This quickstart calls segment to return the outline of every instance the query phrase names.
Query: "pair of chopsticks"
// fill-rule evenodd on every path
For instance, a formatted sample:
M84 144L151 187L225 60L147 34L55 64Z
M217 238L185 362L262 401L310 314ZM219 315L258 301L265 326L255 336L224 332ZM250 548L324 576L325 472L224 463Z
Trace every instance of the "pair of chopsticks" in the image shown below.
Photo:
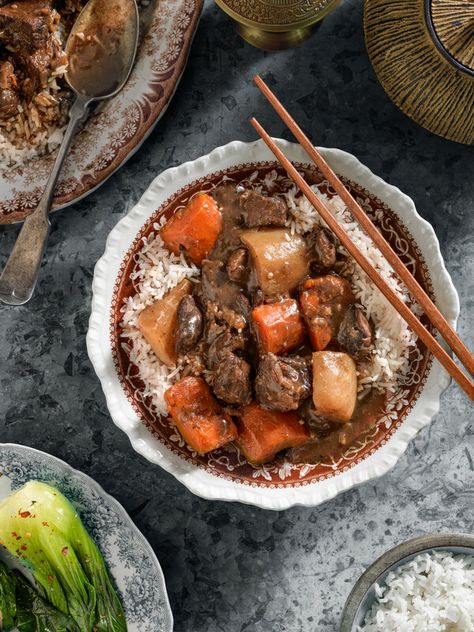
M449 346L473 377L474 373L474 357L435 305L400 259L341 181L261 77L257 75L254 79L256 84L336 192L342 199L354 217L375 244ZM474 383L459 367L445 350L381 276L352 241L348 235L293 165L256 119L252 118L250 122L290 177L317 211L348 252L451 376L474 402Z

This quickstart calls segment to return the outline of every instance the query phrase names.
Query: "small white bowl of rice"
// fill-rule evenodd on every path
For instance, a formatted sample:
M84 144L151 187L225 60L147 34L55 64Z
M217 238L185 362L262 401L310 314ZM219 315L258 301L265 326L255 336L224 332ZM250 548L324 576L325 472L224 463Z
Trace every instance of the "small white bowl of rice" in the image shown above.
M474 535L441 533L422 536L402 543L384 554L370 566L358 580L348 598L341 619L340 632L472 632L474 628Z

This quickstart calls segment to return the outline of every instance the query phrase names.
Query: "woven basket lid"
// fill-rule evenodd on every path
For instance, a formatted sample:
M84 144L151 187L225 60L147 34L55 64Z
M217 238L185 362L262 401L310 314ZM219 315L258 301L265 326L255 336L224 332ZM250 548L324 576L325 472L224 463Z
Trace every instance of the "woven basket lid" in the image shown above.
M474 0L366 0L364 20L365 36L368 53L377 76L383 87L395 104L413 120L433 133L461 143L474 144Z

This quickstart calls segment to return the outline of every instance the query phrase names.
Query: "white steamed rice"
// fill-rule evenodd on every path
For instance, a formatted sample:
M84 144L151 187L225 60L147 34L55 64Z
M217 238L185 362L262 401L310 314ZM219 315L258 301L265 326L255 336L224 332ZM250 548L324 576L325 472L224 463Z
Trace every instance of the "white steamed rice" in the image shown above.
M400 566L394 571L389 573L383 586L375 585L376 601L368 613L358 632L474 632L474 557L466 555L455 555L446 551L435 551L430 553L422 553L409 562Z
M350 258L348 267L341 273L351 282L354 294L365 314L375 324L375 335L374 346L368 362L358 365L360 390L374 385L379 390L395 391L398 379L406 375L409 367L409 352L416 343L417 337L396 310L374 285L364 271ZM412 304L408 291L394 274L392 269L382 254L352 216L342 200L339 196L329 197L320 191L317 186L311 186L313 190L324 203L341 225L343 225L351 240L372 264L383 279L388 282L397 295L405 302L410 304L413 310L418 306ZM316 224L325 225L314 208L304 196L297 196L297 190L295 186L285 195L292 217L289 224L292 233L308 232ZM348 255L344 248L339 246L340 252Z
M177 256L166 249L159 234L152 233L148 238L143 238L143 245L136 258L136 264L131 279L138 292L127 299L123 307L122 332L122 345L134 365L138 368L140 377L144 384L143 399L151 397L155 409L158 414L167 414L164 392L179 378L179 367L170 368L158 359L138 329L138 317L141 311L156 300L161 299L168 290L174 287L184 278L199 279L200 270L196 266L187 263L183 255ZM160 224L154 224L155 231L159 230ZM164 223L164 216L160 223Z
M151 397L152 405L158 414L166 414L166 405L163 396L168 387L180 377L180 367L168 367L157 359L150 346L138 330L137 319L141 311L155 300L163 297L166 292L186 277L192 280L198 280L200 272L194 265L189 265L182 255L178 257L166 250L160 237L156 232L143 239L143 245L137 256L132 278L137 294L127 299L122 308L122 345L132 362L138 369L139 375L145 386L142 399ZM375 326L375 344L368 361L358 364L359 391L363 392L370 387L383 391L395 392L409 370L409 354L416 342L416 337L403 320L358 266L352 261L345 273L351 282L356 297ZM330 198L313 186L313 190L323 199L329 209L339 221L343 223L350 237L403 300L410 303L410 298L406 290L393 274L387 262L354 220L338 196ZM291 215L288 225L291 233L305 233L320 221L316 211L304 196L298 195L296 188L291 188L285 195ZM255 178L248 179L257 190L263 187L271 192L276 180L283 178L275 172L268 174L262 184L255 184ZM158 231L160 226L155 224L154 229Z

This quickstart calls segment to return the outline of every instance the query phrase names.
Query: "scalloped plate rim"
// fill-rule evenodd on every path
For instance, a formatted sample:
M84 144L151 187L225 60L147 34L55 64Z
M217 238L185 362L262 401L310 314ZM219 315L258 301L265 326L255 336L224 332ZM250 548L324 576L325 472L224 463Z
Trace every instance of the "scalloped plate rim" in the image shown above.
M273 156L260 140L252 142L233 141L212 151L208 154L166 170L155 177L136 205L119 221L109 234L104 253L95 266L92 287L93 294L87 339L88 354L101 383L113 422L127 434L134 449L141 455L169 472L191 492L208 500L236 501L274 510L281 510L296 506L316 506L351 488L383 475L393 467L406 449L410 441L439 411L440 397L449 384L451 379L434 359L427 380L413 409L388 442L359 464L330 478L305 485L282 488L258 488L220 478L181 460L155 439L133 411L130 404L119 400L124 395L110 357L104 357L100 350L100 339L108 330L110 302L106 296L105 278L109 272L115 280L122 259L134 238L148 218L159 205L152 197L158 193L165 201L180 187L174 183L181 178L189 182L214 171L223 157L235 155L234 165L255 161L245 154L260 153L259 160L273 160ZM403 220L420 249L429 249L431 257L429 263L424 255L428 268L438 273L432 276L435 288L442 281L442 292L436 291L437 303L441 298L445 305L440 307L451 325L456 326L459 313L459 298L445 265L438 240L431 224L419 215L412 199L395 186L387 183L351 154L340 149L319 147L330 163L338 162L343 174L360 184L383 201L400 217L399 208L405 206ZM285 153L301 154L291 160L310 162L299 145L280 139L275 139ZM423 244L413 230L423 233ZM130 231L134 236L130 239L126 236Z

